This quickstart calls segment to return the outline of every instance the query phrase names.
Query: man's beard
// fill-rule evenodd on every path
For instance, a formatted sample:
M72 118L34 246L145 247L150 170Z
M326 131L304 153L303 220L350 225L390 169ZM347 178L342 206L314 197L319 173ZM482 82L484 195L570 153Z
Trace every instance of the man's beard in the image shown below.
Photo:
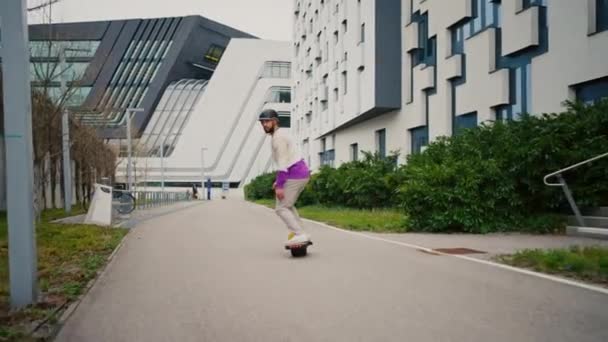
M274 132L276 128L274 127L270 127L268 128L264 127L264 129L267 134L271 134L274 133Z

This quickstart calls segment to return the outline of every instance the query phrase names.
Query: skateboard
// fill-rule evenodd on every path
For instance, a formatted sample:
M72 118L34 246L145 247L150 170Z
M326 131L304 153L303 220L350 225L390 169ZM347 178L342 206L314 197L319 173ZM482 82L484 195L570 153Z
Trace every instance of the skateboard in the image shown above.
M313 245L312 241L308 241L303 243L291 245L286 245L285 248L286 250L290 250L293 257L302 257L307 255L307 250L308 246Z

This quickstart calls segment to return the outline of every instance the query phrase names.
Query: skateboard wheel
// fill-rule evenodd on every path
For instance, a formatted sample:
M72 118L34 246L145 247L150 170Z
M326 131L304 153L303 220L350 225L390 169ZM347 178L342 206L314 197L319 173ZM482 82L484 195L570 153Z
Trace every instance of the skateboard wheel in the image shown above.
M302 247L298 248L293 248L291 249L291 253L293 257L301 257L306 255L307 253L307 248L305 247Z

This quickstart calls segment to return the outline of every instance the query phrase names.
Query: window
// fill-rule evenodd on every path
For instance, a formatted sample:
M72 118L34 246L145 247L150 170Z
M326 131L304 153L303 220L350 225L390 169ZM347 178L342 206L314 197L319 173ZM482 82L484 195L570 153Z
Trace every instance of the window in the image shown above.
M493 0L473 0L473 19L451 29L451 46L452 54L460 54L464 53L464 42L465 40L488 27L500 27L499 9L500 3L498 3ZM527 0L531 2L536 0Z
M412 66L416 66L423 63L427 65L436 65L436 37L428 38L428 18L427 14L421 15L416 14L415 21L418 22L419 28L418 34L419 34L418 38L420 43L420 48L413 52L412 53Z
M343 94L346 95L347 93L347 83L348 85L347 78L347 73L346 71L342 73L342 80Z
M288 112L278 112L279 118L279 125L280 127L289 128L291 127L291 120L290 113Z
M546 6L546 0L522 0L522 6L524 10L533 6Z
M358 153L359 151L358 144L356 143L350 145L350 149L351 161L357 161L358 159Z
M423 151L424 147L428 145L428 130L427 126L420 126L422 127L415 128L410 130L411 138L411 154L419 153Z
M600 32L608 30L608 0L596 0L596 32Z
M587 82L573 87L576 93L576 99L586 104L592 104L599 100L603 98L608 98L608 77L604 77L598 79Z
M376 150L380 157L386 157L386 132L385 128L380 130L376 131Z
M37 63L30 63L30 80L33 81L60 82L63 77L69 82L80 80L84 75L89 63L87 62L78 62L66 63L64 70L61 70L61 66L58 62L46 63Z
M531 107L531 71L531 64L528 60L528 63L516 66L510 70L510 92L511 94L510 105L501 106L496 109L497 120L510 120L519 118L523 114L528 112Z
M342 23L342 30L344 34L346 33L348 29L347 20L344 20Z
M86 99L88 95L91 90L91 87L75 87L70 89L67 95L66 104L69 107L77 107L81 106ZM55 103L60 103L63 93L59 87L46 87L47 94L51 100ZM45 87L33 86L32 89L41 93L45 91Z
M468 129L472 128L477 127L477 113L475 112L471 112L473 113L469 113L462 115L456 116L455 121L455 133L456 135L461 133L464 129Z
M360 39L360 41L361 43L365 42L365 24L364 22L361 26Z
M333 35L334 37L334 44L337 45L339 40L338 31L335 31Z
M100 44L100 41L30 41L29 45L31 58L58 58L60 49L61 47L69 49L65 52L66 58L72 58L76 57L81 58L93 58ZM70 49L76 49L74 50L69 50Z
M291 77L291 62L266 62L264 67L263 78L282 78L287 79Z
M270 93L269 97L266 100L267 103L291 103L291 89L288 87L272 87Z
M207 52L204 57L207 61L216 64L220 61L224 51L224 48L218 45L214 44L213 43Z
M452 55L465 53L464 52L464 26L460 26L451 30L451 47Z

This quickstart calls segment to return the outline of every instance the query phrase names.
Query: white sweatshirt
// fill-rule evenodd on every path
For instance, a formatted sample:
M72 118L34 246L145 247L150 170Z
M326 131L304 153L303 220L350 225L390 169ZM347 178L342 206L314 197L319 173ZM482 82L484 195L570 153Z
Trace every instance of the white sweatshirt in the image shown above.
M287 172L290 166L291 166L302 160L301 154L294 140L285 130L278 128L272 135L271 141L272 151L272 156L278 171Z

